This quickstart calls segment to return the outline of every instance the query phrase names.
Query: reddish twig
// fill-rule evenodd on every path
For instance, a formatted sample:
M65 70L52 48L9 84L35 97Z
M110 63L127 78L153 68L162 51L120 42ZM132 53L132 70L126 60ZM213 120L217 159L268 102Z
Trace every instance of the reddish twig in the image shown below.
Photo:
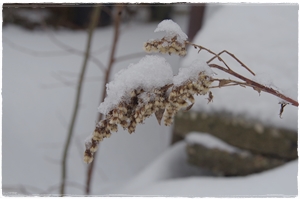
M237 73L232 70L230 70L216 64L209 64L210 67L219 69L244 81L246 83L242 85L251 87L255 90L259 91L263 91L276 96L288 102L292 105L298 107L299 103L296 101L286 96L278 91L253 81Z
M239 63L247 70L253 75L255 76L255 73L251 70L241 61L233 54L227 51L228 50L224 50L222 51L216 55L208 61L206 62L209 63L214 60L214 59L218 57L218 59L220 55L224 53L226 53L232 57Z
M73 110L71 121L69 127L66 141L64 146L62 162L61 180L60 191L61 196L65 196L65 187L67 168L67 160L69 148L75 125L80 102L81 92L83 84L88 61L90 54L91 43L93 35L93 31L97 24L99 19L100 13L100 7L96 5L92 14L92 17L88 33L88 40L86 46L86 51L81 70L80 75L78 81L76 94L75 103Z
M106 85L109 81L109 79L111 71L113 65L116 60L115 55L116 47L118 42L119 36L119 31L121 19L121 15L123 7L123 5L119 5L115 7L117 8L117 10L116 17L114 23L114 34L113 43L110 55L109 63L105 73L105 76L103 84L101 99L101 102L103 102L106 96ZM94 160L90 165L89 163L87 174L86 187L85 194L88 195L90 194L91 179L92 179L93 170L95 162L95 157L97 156L94 156ZM99 121L103 118L102 114L99 114L98 122Z
M229 52L226 50L224 50L219 53L218 54L202 46L191 43L187 41L186 43L196 48L199 48L199 53L202 49L214 55L211 59L206 62L208 63L210 67L219 69L244 81L244 83L236 82L232 80L222 80L225 81L229 81L235 83L235 84L226 85L222 85L222 87L225 86L238 85L243 86L247 86L252 87L252 88L260 93L262 91L269 93L278 97L286 101L292 105L299 107L298 106L298 102L286 96L278 91L271 88L265 86L249 79L233 71L220 56L221 54L226 53L235 59L243 67L247 70L253 75L255 75L255 73L251 70L241 61L233 54ZM211 64L209 63L215 59L215 58L219 58L217 59L222 62L226 67L227 68L218 65L216 64ZM281 112L280 116L283 113ZM220 84L219 87L221 87Z

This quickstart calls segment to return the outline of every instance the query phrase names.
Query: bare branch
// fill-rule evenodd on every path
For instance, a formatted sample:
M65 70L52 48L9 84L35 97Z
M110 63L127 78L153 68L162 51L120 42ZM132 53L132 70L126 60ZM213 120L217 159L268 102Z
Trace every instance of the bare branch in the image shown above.
M53 43L57 45L59 47L65 50L74 54L80 55L84 55L85 52L83 52L68 45L62 42L55 37L52 33L52 32L46 29L48 34L47 34ZM98 59L91 54L90 53L90 58L89 60L93 62L98 66L100 67L100 69L104 71L105 69L105 67L103 63ZM106 47L102 47L101 50L102 53ZM43 27L46 28L46 26Z
M68 132L67 138L64 149L63 153L62 164L62 174L61 179L60 192L61 196L64 196L65 192L66 173L67 171L67 159L68 155L69 147L73 133L74 125L75 125L80 101L82 85L83 85L84 77L87 66L88 60L90 56L90 53L91 43L93 35L93 31L97 24L99 19L100 13L100 8L99 6L95 6L93 11L89 29L88 34L88 40L86 46L86 51L83 63L78 81L77 88L75 103L72 115L72 117Z
M296 101L273 89L260 84L249 79L231 70L225 68L216 64L209 64L210 67L219 69L244 81L245 81L244 85L247 86L251 87L256 90L257 89L258 89L265 92L269 93L278 97L290 103L294 106L298 107L299 105L300 104Z
M120 33L120 28L121 16L124 5L118 5L116 6L117 10L114 22L114 35L112 48L110 53L110 57L108 66L106 70L105 77L103 84L103 89L101 97L101 102L104 101L104 100L106 96L106 85L109 81L109 79L112 67L116 59L115 56L116 47L117 45ZM93 171L94 167L94 162L96 161L94 161L89 165L87 173L86 189L85 192L87 195L90 193L90 187L92 176ZM99 114L99 116L98 121L102 119L102 114Z
M208 61L207 62L208 64L216 58L220 56L222 53L226 53L232 57L239 63L247 70L253 75L255 76L255 73L251 70L242 62L233 54L227 51L228 50L224 50L222 51L216 55Z
M214 56L218 57L219 61L220 61L230 70L231 70L230 68L222 58L217 54L207 48L204 47L196 44L191 43L187 41L186 40L186 44L192 45L195 49L199 48L198 54L202 49L210 53L211 54L216 55Z
M33 56L38 57L53 57L62 56L66 56L70 55L70 52L62 51L42 51L44 52L39 51L24 47L15 43L7 38L3 37L3 42L5 43L15 50L16 50L23 53Z

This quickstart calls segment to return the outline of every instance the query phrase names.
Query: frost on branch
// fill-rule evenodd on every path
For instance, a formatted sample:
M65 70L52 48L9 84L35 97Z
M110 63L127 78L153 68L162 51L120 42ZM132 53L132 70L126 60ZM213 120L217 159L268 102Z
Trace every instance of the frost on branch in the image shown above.
M155 52L173 54L177 54L181 56L185 56L186 54L186 41L188 37L187 36L181 29L177 23L176 23L171 20L165 20L158 24L158 25L154 32L166 31L166 35L161 39L155 39L150 40L144 44L144 48L146 52Z
M157 56L146 56L136 64L132 64L126 69L121 71L115 76L113 81L107 84L107 96L104 101L99 107L99 111L105 115L105 118L98 123L91 137L86 140L86 149L84 157L84 162L89 163L93 161L93 153L96 152L99 142L106 138L110 137L111 133L118 131L118 125L121 126L130 133L134 133L137 124L142 123L148 117L155 113L159 123L163 117L165 125L172 125L173 117L180 109L188 106L187 100L194 104L193 94L198 94L203 95L207 93L212 80L211 76L213 73L205 62L196 61L191 66L182 68L177 76L173 77L173 73L170 66L163 57Z

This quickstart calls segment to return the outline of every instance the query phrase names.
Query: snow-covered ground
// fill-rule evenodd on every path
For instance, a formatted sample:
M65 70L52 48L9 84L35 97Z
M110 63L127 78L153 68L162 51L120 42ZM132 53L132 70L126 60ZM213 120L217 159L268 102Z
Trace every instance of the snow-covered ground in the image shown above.
M60 181L60 161L73 106L75 94L75 85L79 70L83 61L83 57L63 51L51 41L45 32L41 31L30 32L14 26L3 27L3 82L2 87L3 105L2 138L2 185L5 191L7 187L16 187L15 193L19 191L19 185L27 187L29 193L38 193L57 194ZM180 142L169 148L171 127L159 126L153 116L138 126L135 133L131 135L121 129L110 138L103 141L97 153L94 177L92 183L92 195L123 194L138 195L199 196L264 196L268 195L285 196L297 195L297 175L298 161L293 161L283 166L268 171L245 177L235 177L227 178L211 176L208 172L186 164L185 142ZM219 6L215 5L207 8L205 24L202 31L195 37L195 42L216 51L227 49L233 53L255 72L262 81L267 79L284 91L297 97L298 59L297 16L298 6L239 6L235 5ZM77 122L68 160L67 194L79 195L83 194L87 166L83 162L84 140L94 129L100 97L103 71L91 61L88 66ZM226 109L235 113L245 113L250 117L256 117L265 122L297 130L297 107L286 106L282 119L278 117L279 109L277 98L264 93L259 97L257 93L251 89L237 88L213 89L214 102L207 105L204 97L198 99L194 108L209 111ZM117 57L142 51L143 43L149 39L158 38L164 34L154 33L157 23L145 24L137 22L122 26L122 33L117 51ZM93 40L93 54L107 66L113 28L109 27L96 30ZM59 40L79 50L84 50L87 34L83 31L61 30L53 33ZM6 41L12 41L18 45L41 52L60 51L59 56L47 57L29 55L12 48ZM113 74L132 63L137 63L140 58L115 63ZM174 68L174 75L178 72L180 58L173 56L164 56ZM173 17L183 30L187 30L187 16ZM188 54L183 63L184 65L200 57L190 48ZM239 70L239 66L226 57L233 68L246 74L244 70ZM72 82L64 85L57 80L63 80ZM107 49L103 52L98 51L102 48Z

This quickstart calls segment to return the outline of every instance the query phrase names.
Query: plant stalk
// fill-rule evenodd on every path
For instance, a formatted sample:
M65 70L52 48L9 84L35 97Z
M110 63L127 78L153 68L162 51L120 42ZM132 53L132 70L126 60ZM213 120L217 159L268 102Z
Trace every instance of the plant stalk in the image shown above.
M104 79L101 97L101 102L103 102L106 96L106 85L109 81L111 70L116 59L115 58L115 53L117 45L119 39L121 16L123 7L125 7L122 5L117 5L116 8L117 10L114 22L114 33L112 49L111 48L109 63L105 73L105 77ZM91 182L93 174L94 165L96 161L95 160L96 156L94 156L94 160L89 164L87 174L86 187L85 194L88 195L90 194L91 188ZM101 114L99 114L98 121L99 121L102 119L103 115ZM100 145L99 147L100 143L98 146L98 152L99 150Z
M71 121L68 131L67 138L64 146L62 162L61 178L61 182L60 191L61 196L64 196L65 194L66 179L67 173L67 161L69 148L75 125L79 107L82 88L83 83L84 81L84 77L86 70L88 60L90 55L90 51L93 34L95 28L98 23L100 14L100 6L95 6L95 8L94 8L91 16L91 20L88 31L88 40L86 46L85 55L80 74L78 81L76 94L74 107L73 110Z

